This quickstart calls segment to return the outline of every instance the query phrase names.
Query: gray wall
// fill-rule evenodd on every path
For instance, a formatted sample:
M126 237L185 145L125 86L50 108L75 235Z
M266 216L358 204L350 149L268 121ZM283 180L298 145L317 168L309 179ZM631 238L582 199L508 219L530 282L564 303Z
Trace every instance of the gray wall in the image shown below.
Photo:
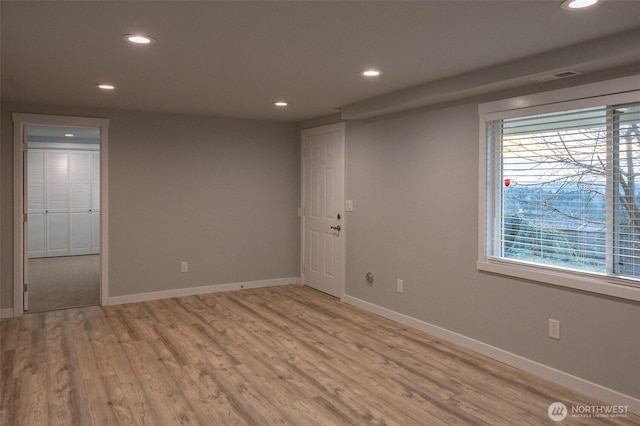
M293 277L299 276L299 220L296 213L300 198L299 133L295 124L117 111L95 111L71 108L2 104L2 277L0 308L12 307L12 135L11 112L91 116L109 118L109 212L110 296L117 296L215 284ZM181 260L189 260L189 273L180 273Z
M474 267L477 258L478 204L478 126L477 103L368 122L348 122L346 149L346 199L354 199L354 211L347 216L347 294L366 301L444 328L635 397L640 397L640 303L636 303L478 272ZM548 334L548 318L561 320L561 341L550 339ZM370 286L364 279L366 271L375 272L375 282ZM396 293L397 278L404 279L404 294Z

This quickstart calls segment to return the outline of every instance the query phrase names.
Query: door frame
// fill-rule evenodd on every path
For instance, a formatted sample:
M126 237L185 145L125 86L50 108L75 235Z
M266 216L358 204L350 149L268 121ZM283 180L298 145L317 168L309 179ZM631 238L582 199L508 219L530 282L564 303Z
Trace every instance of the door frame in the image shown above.
M301 130L301 148L300 152L301 164L301 207L299 213L301 219L300 270L301 285L305 285L305 274L306 238L305 238L307 210L306 207L306 183L305 179L306 175L305 158L305 136L310 136L323 134L341 132L342 140L343 173L342 192L345 197L346 165L346 122L326 125ZM345 199L342 200L343 222L343 228L340 232L342 237L339 239L341 254L339 261L341 270L340 275L341 286L340 293L340 301L344 300L346 285L346 242L348 227L345 206Z
M23 219L26 213L25 202L25 175L26 171L25 158L26 148L23 144L26 125L52 125L100 128L100 134L100 227L100 302L103 306L107 304L108 298L108 167L108 132L109 120L105 118L97 118L38 114L12 113L14 154L13 163L14 198L14 220L13 235L14 257L13 268L14 288L13 316L21 316L24 312L23 282L25 277L26 247L26 227Z

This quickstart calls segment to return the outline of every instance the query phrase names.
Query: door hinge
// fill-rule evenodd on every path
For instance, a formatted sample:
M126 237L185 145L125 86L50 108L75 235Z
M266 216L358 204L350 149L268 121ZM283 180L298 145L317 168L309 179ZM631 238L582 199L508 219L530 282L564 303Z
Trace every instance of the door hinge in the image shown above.
M23 283L23 292L26 293L28 292L28 285L27 283Z
M27 222L28 218L28 217L27 213L23 213L23 222Z
M302 267L302 273L304 274L306 271L306 265L303 264Z
M22 143L22 152L26 152L28 151L28 147L27 143Z

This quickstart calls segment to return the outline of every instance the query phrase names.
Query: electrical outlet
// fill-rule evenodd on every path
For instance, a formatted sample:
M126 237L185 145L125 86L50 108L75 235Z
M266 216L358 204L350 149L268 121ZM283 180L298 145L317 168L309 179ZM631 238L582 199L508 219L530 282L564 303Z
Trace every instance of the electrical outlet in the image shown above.
M188 261L182 261L181 264L181 272L184 273L188 272Z
M549 323L548 328L549 337L552 338L560 340L560 324L559 320L549 319Z
M397 292L399 293L403 293L403 280L401 279L397 279Z

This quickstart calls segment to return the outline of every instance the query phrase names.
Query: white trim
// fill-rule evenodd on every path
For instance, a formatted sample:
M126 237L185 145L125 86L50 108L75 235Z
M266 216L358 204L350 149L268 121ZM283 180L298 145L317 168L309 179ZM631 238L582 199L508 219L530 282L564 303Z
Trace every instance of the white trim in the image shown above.
M2 308L4 309L0 309L0 319L5 318L9 318L14 317L14 312L13 308Z
M13 293L13 307L14 315L18 311L20 315L23 311L23 293L22 286L24 278L23 262L24 254L24 243L23 239L24 235L22 218L24 213L23 198L24 163L22 146L24 125L16 122L16 118L14 115L13 143L14 147L13 170L13 180L14 184L13 193L14 212L13 243L14 250L13 257L13 276L14 280Z
M142 302L154 300L197 295L211 293L234 291L246 289L253 289L267 287L290 285L298 284L300 277L291 277L285 278L264 280L210 285L151 292L119 296L109 297L104 305L116 305L120 304Z
M506 260L488 260L486 261L477 261L476 266L478 270L498 274L511 276L532 281L540 282L598 294L602 294L613 297L636 301L640 301L640 287L635 287L624 284L624 280L606 276L594 276L586 273L567 271L567 272L551 270L536 266L527 267L525 264L515 262L511 263Z
M306 210L305 187L305 150L304 137L309 136L320 135L328 133L341 133L342 140L343 174L343 197L341 203L343 226L343 230L341 230L341 266L341 282L340 299L344 298L346 285L346 259L347 217L344 207L345 202L346 180L346 122L337 123L311 128L301 130L301 205L302 211L300 239L300 284L304 286L305 280L305 270L304 266L305 258L305 230Z
M429 334L491 358L506 364L586 395L609 404L628 406L631 413L640 414L640 399L616 391L556 369L457 333L365 301L345 294L343 301L354 306Z
M305 237L306 216L305 187L305 153L306 155L304 140L304 135L301 131L300 136L300 172L301 170L300 179L300 214L301 212L300 221L300 244L299 251L300 255L299 264L299 284L304 286L306 269L305 266L305 246L306 242Z
M105 126L101 126L100 137L100 208L101 212L100 217L100 256L101 290L100 288L101 305L106 305L109 295L109 199L109 177L108 160L109 156L108 141L108 120Z
M99 118L18 113L12 113L14 154L13 162L14 198L14 235L13 239L14 255L13 271L14 287L13 314L18 317L24 313L22 288L24 275L24 228L22 219L24 212L24 167L22 145L24 137L24 126L29 124L70 126L79 127L96 127L100 129L100 147L101 177L100 181L101 211L101 302L103 306L108 298L108 132L109 120L105 118Z

